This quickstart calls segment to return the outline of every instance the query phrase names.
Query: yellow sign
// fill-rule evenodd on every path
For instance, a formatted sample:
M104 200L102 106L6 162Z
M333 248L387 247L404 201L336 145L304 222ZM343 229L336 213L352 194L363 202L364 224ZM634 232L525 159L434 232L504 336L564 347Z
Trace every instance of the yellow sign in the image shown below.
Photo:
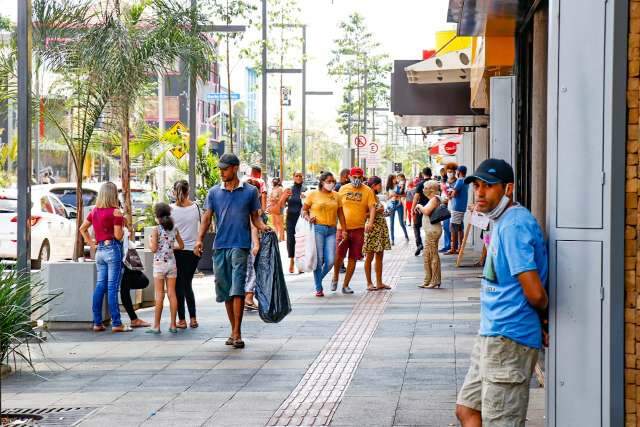
M170 150L174 157L178 159L180 159L187 153L180 147L175 147Z
M182 122L178 121L167 131L168 134L173 135L182 135L188 132L188 129Z

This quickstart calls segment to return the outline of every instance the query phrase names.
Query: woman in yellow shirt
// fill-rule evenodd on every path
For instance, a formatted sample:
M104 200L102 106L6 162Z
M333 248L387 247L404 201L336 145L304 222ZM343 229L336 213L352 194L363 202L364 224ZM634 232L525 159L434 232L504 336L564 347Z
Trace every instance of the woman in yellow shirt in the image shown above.
M341 197L334 190L336 180L331 172L324 172L319 179L319 189L311 192L304 200L303 211L303 217L314 225L317 254L317 264L314 274L316 297L324 297L322 281L334 264L336 249L336 226L339 219L342 229L346 229L346 222L342 207Z

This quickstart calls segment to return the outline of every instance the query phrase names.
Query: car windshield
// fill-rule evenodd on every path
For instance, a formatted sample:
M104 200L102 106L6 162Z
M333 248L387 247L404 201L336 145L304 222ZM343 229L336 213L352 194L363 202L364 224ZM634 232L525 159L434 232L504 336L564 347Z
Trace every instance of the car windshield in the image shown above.
M0 213L12 213L17 211L17 199L9 198L3 197L5 196L0 196Z
M63 204L71 206L75 208L77 207L76 200L76 189L52 189L51 192L57 196ZM83 203L85 207L95 205L96 196L93 192L89 191L83 191Z

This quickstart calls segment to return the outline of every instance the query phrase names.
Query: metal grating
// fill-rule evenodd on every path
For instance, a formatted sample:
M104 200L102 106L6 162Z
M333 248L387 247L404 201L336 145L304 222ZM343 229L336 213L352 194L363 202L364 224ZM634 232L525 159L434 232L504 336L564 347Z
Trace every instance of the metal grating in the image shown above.
M4 417L12 418L19 422L21 426L27 425L30 426L41 426L68 427L77 425L96 410L96 407L47 407L45 408L13 408L3 409L0 414ZM26 423L23 421L30 420Z

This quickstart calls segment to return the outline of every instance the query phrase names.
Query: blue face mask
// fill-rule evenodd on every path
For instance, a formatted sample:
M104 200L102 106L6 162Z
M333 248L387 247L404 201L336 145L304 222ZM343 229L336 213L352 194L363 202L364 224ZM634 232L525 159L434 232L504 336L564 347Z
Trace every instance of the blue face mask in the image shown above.
M362 184L362 179L360 178L351 178L351 182L354 187L360 187Z

